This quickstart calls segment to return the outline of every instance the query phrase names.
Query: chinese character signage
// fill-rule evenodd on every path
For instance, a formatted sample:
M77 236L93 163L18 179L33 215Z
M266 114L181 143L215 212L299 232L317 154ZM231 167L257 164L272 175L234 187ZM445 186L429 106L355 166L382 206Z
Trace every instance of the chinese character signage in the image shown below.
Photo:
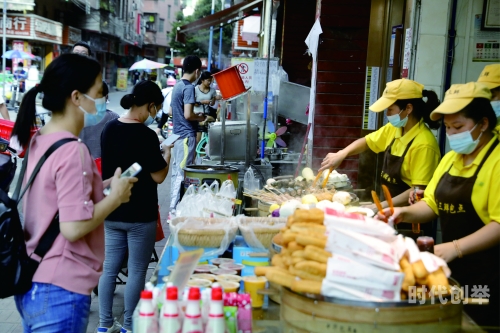
M124 68L118 68L117 71L117 86L115 87L119 90L124 91L128 90L127 89L128 69Z
M6 38L16 38L37 40L62 44L62 31L63 27L61 23L49 20L32 14L26 15L21 15L11 14L7 16L6 23ZM3 25L3 21L0 16L0 29Z
M237 65L240 73L240 75L244 84L246 89L247 89L253 86L254 64L254 59L252 58L232 58L231 61L231 66L233 66Z

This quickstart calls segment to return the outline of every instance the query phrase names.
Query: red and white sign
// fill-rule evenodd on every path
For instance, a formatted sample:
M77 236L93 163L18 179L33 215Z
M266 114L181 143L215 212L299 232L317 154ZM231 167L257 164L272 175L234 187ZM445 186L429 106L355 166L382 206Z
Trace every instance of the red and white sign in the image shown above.
M233 66L237 65L239 70L239 72L246 89L247 89L253 86L254 70L254 59L252 58L232 58L231 61L231 66Z
M59 44L62 44L62 38L63 24L32 14L25 15L9 14L6 21L6 38L16 38L36 40ZM0 28L3 23L0 17Z

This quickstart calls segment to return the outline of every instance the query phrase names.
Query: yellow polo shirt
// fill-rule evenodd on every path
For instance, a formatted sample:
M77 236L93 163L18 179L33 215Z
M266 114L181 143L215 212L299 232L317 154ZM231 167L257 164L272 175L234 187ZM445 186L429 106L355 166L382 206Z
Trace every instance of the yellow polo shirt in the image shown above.
M491 153L489 157L479 172L473 188L472 197L472 203L477 213L483 222L487 224L492 221L500 222L500 143ZM444 204L440 207L437 206L435 198L435 190L443 174L449 171L452 176L458 176L466 178L472 177L486 154L487 151L498 137L495 135L493 139L485 146L470 165L466 166L463 165L463 155L452 151L446 154L437 168L431 181L425 190L424 199L423 199L434 212L439 216L439 210L445 210L460 213L460 208Z
M384 152L394 139L394 143L391 148L391 154L398 156L402 156L408 144L414 139L403 161L401 172L401 176L403 181L410 186L417 185L427 185L431 180L435 170L439 163L441 156L437 141L433 134L422 120L402 137L402 128L397 128L389 123L378 130L365 136L366 141L369 148L376 153Z

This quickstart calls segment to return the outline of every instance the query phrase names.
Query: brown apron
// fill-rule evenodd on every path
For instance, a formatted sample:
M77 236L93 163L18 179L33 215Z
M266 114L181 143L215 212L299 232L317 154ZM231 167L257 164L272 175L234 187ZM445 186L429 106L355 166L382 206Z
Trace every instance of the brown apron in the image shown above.
M435 190L435 197L439 212L443 242L451 242L469 235L480 229L485 225L477 213L472 203L472 191L479 172L493 150L498 144L497 140L490 148L479 165L474 175L469 178L449 175L449 169L441 178ZM471 305L465 307L465 311L481 326L499 326L500 311L499 306L500 294L500 243L493 247L483 251L457 258L448 264L452 272L452 277L456 279L462 287L468 286L469 297L481 297L473 294L473 286L488 286L490 297L490 305Z
M395 140L395 138L387 148L384 155L384 160L381 173L381 183L387 186L392 197L395 197L404 192L411 187L403 181L401 177L401 170L404 159L408 151L414 140L414 139L408 144L401 157L397 156L391 154L391 148Z

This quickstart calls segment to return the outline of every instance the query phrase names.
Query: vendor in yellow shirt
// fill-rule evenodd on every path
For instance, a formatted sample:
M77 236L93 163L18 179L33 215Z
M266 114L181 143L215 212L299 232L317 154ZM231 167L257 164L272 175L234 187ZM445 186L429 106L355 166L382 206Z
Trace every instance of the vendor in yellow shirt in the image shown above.
M444 116L447 137L452 150L444 156L425 191L423 200L407 207L395 208L392 217L388 208L378 215L389 217L394 222L425 223L439 217L441 225L443 243L434 247L434 252L448 263L454 278L463 286L468 286L469 297L480 297L472 295L474 286L488 286L489 305L473 306L465 309L478 324L500 326L500 180L500 148L498 136L494 132L497 120L490 103L491 93L487 87L479 83L472 83L452 85L446 93L444 102L431 114L431 118L436 120Z
M479 77L477 82L481 83L485 85L490 89L492 96L491 100L491 104L497 118L496 134L500 134L500 64L493 64L485 66Z
M342 150L335 153L329 153L324 159L321 165L320 172L329 168L337 168L346 157L356 155L369 149L376 153L385 152L381 176L381 182L389 188L395 206L408 206L408 198L412 186L417 186L421 189L425 188L431 179L441 157L439 148L436 139L429 128L438 128L439 124L430 120L430 113L440 104L437 96L433 91L423 90L424 86L417 82L406 79L399 79L388 83L381 98L369 107L372 112L381 112L387 109L387 117L390 122L375 132L357 140ZM388 206L386 200L382 204L384 208ZM423 97L427 97L427 102L424 102ZM376 209L374 205L368 208Z

